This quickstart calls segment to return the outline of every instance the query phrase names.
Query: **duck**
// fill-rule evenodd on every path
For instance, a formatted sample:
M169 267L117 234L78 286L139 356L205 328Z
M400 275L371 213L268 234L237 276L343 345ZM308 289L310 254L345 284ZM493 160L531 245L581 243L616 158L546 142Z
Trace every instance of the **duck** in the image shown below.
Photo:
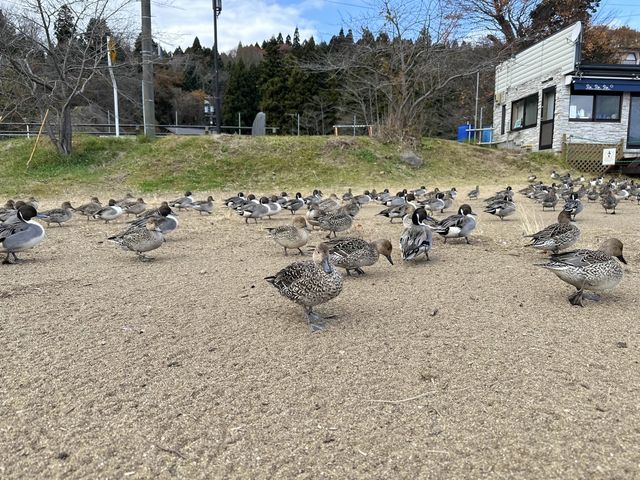
M124 205L123 208L127 215L139 215L143 213L147 209L147 205L144 200L140 196L135 202Z
M74 210L69 201L66 201L61 204L61 208L57 208L42 212L37 215L37 217L45 221L49 226L51 222L52 223L57 223L61 228L63 223L71 220Z
M309 241L309 229L306 221L304 217L298 216L293 219L292 224L288 225L283 225L276 227L267 228L268 234L276 243L284 248L285 256L288 256L287 249L298 249L300 255L304 255L304 252L300 249Z
M428 225L432 230L440 235L444 238L444 243L446 243L448 238L465 238L467 244L470 244L469 237L476 227L476 215L468 204L463 204L458 210L458 214L447 217L434 226Z
M160 208L164 207L168 207L170 208L167 201L162 201L159 207L153 209L147 210L135 216L138 218L146 218L159 215Z
M404 204L406 200L405 196L407 192L404 190L400 192L398 192L395 196L391 196L387 197L385 201L383 202L385 206L390 207L398 206Z
M164 243L164 239L159 222L160 218L152 217L147 220L143 226L139 226L135 225L129 228L120 234L108 237L108 240L120 245L123 249L135 252L141 261L148 261L153 259L143 254L156 249Z
M317 203L320 210L324 213L330 213L335 211L340 208L340 204L336 195L331 193L330 197L322 200Z
M246 200L246 198L243 192L239 192L236 196L232 197L230 197L224 200L224 204L228 207L234 209L243 204Z
M270 211L269 207L267 205L269 201L267 197L261 197L260 201L257 203L250 201L246 204L237 208L236 210L239 215L245 218L245 223L248 223L249 218L253 218L256 224L258 219L268 215Z
M583 211L584 207L579 197L579 193L576 192L571 194L570 198L567 200L563 209L565 211L569 213L571 221L575 221L577 215Z
M552 208L555 212L555 208L558 202L558 196L554 187L552 187L546 195L542 199L542 207L544 212L546 208Z
M43 241L45 237L44 227L32 219L37 217L37 211L33 206L25 204L19 207L16 214L17 218L17 222L6 223L0 224L0 252L7 252L3 264L12 264L19 261L16 252L20 252L34 247ZM13 260L9 259L13 255Z
M370 242L359 238L349 237L346 238L336 239L326 242L330 246L331 261L336 267L345 268L347 275L351 275L351 270L355 271L360 275L365 274L361 267L370 266L376 263L380 255L384 255L392 266L393 262L391 255L392 251L392 245L390 241L386 239L381 239Z
M388 208L383 210L376 215L384 216L390 219L390 223L393 223L394 219L398 218L403 219L407 215L411 215L415 209L415 205L410 202L397 206Z
M420 254L424 254L429 261L429 252L433 246L432 231L424 222L428 216L424 207L416 209L411 217L412 225L404 230L400 238L400 246L403 260L415 260Z
M5 221L10 217L16 214L17 213L17 209L16 209L14 200L9 200L5 203L4 207L0 208L0 223Z
M508 199L510 197L506 196L502 200L498 200L493 202L485 208L484 212L494 215L499 217L501 221L506 217L513 214L516 210L516 206L514 202Z
M615 210L618 203L618 200L611 190L607 194L604 198L603 196L601 203L604 209L605 209L605 213L609 213L608 210L612 210L611 214L615 214Z
M131 226L130 229L141 228L145 227L149 222L153 221L163 235L174 231L179 225L178 219L175 213L167 204L163 204L157 210L157 212L147 216L139 218L130 222Z
M476 186L474 189L469 192L468 193L467 195L469 199L478 199L480 192L479 186Z
M532 174L530 174L527 179L527 182L530 183L534 183L537 178L537 176Z
M525 236L532 239L528 246L545 251L550 251L556 254L576 243L580 237L580 229L571 223L571 213L563 209L558 216L558 222L550 225L538 232L531 235Z
M282 207L289 201L289 197L288 193L283 191L279 196L275 194L272 198L272 202L274 200Z
M351 201L354 197L353 193L351 188L348 188L348 191L342 195L342 200L345 202Z
M439 210L441 214L446 207L445 198L445 193L441 192L436 193L434 198L426 201L423 205L425 209L432 213Z
M338 213L329 214L322 216L317 219L318 225L321 230L330 231L326 238L330 238L332 232L336 238L337 236L337 232L345 231L351 228L353 222L353 218L350 214L343 212L336 212Z
M501 201L506 200L513 201L513 196L514 192L511 186L507 186L506 189L496 193L495 195L484 200L485 203L490 204L496 201Z
M122 215L124 212L123 208L117 205L115 199L110 199L108 203L109 206L102 208L92 215L93 218L105 220L105 223L114 220Z
M168 202L170 207L174 207L180 210L182 209L189 208L194 201L193 194L191 191L186 191L184 196L174 200L170 202Z
M628 264L623 255L623 244L619 239L611 238L604 242L598 250L583 249L551 255L548 263L539 265L554 272L561 280L575 287L577 291L569 297L569 302L573 305L584 306L583 300L584 290L595 292L607 291L616 287L623 278L624 274L622 267L619 262Z
M300 192L296 192L295 199L291 199L284 204L283 207L284 209L288 209L291 213L293 215L304 206L304 201Z
M319 227L319 218L323 216L323 215L319 208L317 204L311 204L305 216L307 223L313 227Z
M206 200L202 201L196 201L192 203L191 208L199 212L200 216L204 213L211 215L213 211L214 203L213 205L214 199L210 194Z
M365 190L363 194L354 196L353 199L360 206L366 205L366 204L370 203L372 199L369 190Z
M270 220L272 216L279 214L282 210L282 207L279 202L278 204L278 200L277 196L272 196L269 200L267 204L266 204L269 210L270 211L266 214Z
M326 303L339 295L343 288L343 277L336 270L331 263L330 247L325 243L319 243L315 249L312 260L294 263L281 270L274 275L265 277L265 280L275 287L280 294L303 307L305 318L312 332L318 332L324 329L319 323L323 318L313 311L314 307Z
M39 202L35 197L31 196L30 196L25 203L27 205L29 205L33 207L37 212L37 210L39 207Z
M351 200L351 201L342 206L337 210L336 209L336 213L346 213L350 215L351 217L355 217L359 212L361 207L359 203L355 200Z
M117 205L123 208L127 206L132 205L136 203L136 199L129 191L122 199L116 200L115 199L116 205Z
M98 198L94 196L95 197L91 197L90 202L89 202L78 207L75 210L83 215L87 216L87 221L95 215L99 210L103 208L101 203Z
M303 198L304 203L308 205L317 204L322 200L322 194L320 190L316 189L314 189L311 195L308 196Z

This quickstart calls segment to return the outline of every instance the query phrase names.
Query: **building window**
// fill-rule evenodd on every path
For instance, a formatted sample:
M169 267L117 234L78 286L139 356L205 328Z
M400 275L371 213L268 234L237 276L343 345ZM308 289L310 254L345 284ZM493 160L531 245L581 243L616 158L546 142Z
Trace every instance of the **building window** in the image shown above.
M502 105L501 112L501 133L502 135L505 134L506 124L506 105Z
M521 99L512 103L511 114L511 130L519 130L536 126L537 122L538 93Z
M621 94L580 94L572 93L570 100L570 104L569 119L573 121L585 121L620 122L621 102L622 98Z
M623 62L621 63L625 64L629 64L633 65L637 64L637 58L635 53L629 53L625 58Z

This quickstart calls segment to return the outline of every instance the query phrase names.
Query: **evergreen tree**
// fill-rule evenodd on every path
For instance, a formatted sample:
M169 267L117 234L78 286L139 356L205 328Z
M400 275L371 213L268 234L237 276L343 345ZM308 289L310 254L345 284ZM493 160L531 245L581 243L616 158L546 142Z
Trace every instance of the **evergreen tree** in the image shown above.
M229 66L229 77L224 98L223 111L224 124L229 125L238 125L238 114L240 114L241 120L243 126L250 126L255 116L259 109L259 94L257 86L258 76L258 65L246 66L241 58Z
M293 37L292 45L294 49L299 49L301 46L299 29L296 26Z
M76 21L74 13L68 5L64 4L60 8L56 19L54 23L54 31L58 43L65 43L71 40L75 35L77 31L76 26Z
M260 91L261 99L260 101L262 109L267 114L267 121L270 126L278 127L282 133L287 122L285 107L287 93L287 79L285 69L283 56L277 39L272 38L266 45L264 59L261 65L260 78Z

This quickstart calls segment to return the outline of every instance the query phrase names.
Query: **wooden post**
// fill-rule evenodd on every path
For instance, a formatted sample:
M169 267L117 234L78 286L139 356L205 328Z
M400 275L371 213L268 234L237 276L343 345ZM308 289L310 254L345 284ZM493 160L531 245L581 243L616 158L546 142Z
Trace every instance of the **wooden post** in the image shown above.
M338 134L338 127L336 126L334 126L334 134L337 138Z
M28 169L33 157L42 132L44 126L48 117L49 109L46 110L46 111L41 125L33 148L29 159L26 165L27 170Z

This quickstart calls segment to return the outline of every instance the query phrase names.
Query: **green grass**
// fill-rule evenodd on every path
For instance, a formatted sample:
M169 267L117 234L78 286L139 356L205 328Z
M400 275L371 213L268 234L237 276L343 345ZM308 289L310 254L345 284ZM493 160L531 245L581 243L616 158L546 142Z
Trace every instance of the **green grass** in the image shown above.
M146 192L190 189L195 190L217 190L301 189L316 186L369 186L434 184L439 183L488 183L523 182L528 174L567 169L559 157L547 154L520 155L477 146L430 138L423 139L416 152L426 161L423 167L415 169L400 161L401 148L366 137L241 137L235 136L207 137L165 137L155 141L133 138L102 138L78 135L74 139L74 153L68 156L58 154L47 140L42 138L28 169L26 165L35 140L17 139L0 141L0 191L6 196L51 195L66 191L127 189Z

